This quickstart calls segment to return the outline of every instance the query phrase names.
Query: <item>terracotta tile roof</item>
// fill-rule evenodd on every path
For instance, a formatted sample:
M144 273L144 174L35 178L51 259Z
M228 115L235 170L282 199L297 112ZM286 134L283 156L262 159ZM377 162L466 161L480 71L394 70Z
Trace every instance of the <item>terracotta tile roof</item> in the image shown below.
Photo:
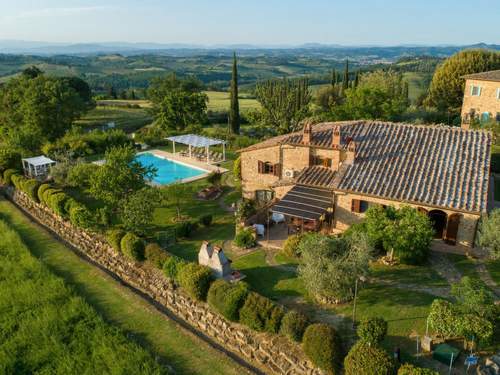
M333 187L333 183L335 176L336 172L329 168L321 166L312 166L303 169L297 177L295 183L300 184L313 186L328 187Z
M297 179L316 186L332 187L337 190L348 191L390 199L473 212L485 212L487 205L491 139L491 133L477 130L464 130L456 127L404 124L370 121L352 121L347 122L321 123L313 126L311 144L318 147L329 147L331 143L333 128L340 125L342 137L341 147L345 148L348 142L353 139L356 143L356 159L352 165L343 164L339 172L333 176L328 168L318 167L306 168ZM284 136L276 137L243 150L257 149L282 144L299 144L302 139L301 131Z
M500 82L500 70L492 70L494 71L490 71L472 74L465 75L461 78L478 80L493 81Z

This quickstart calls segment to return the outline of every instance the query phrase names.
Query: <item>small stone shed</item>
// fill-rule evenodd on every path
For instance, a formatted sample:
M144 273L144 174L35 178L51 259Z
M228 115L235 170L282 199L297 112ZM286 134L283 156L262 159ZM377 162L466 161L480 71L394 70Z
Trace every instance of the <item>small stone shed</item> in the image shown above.
M232 274L231 266L231 262L225 255L221 247L213 246L207 241L203 241L198 256L198 260L199 264L209 267L217 278L226 278Z

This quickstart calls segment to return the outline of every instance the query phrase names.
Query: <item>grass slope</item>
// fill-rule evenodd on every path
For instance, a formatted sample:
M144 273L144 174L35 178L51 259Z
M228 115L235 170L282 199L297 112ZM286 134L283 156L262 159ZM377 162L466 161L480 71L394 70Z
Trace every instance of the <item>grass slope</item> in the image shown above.
M231 360L195 337L180 329L176 324L165 317L148 303L101 271L82 260L38 226L30 221L9 202L0 200L0 211L20 234L34 255L41 259L53 272L60 276L91 304L106 320L127 331L129 336L133 338L150 350L159 354L167 362L174 367L177 374L240 374L246 372Z
M151 117L144 108L129 108L121 106L97 106L97 107L89 111L80 119L75 123L88 129L99 128L111 122L115 122L116 128L121 129L126 132L132 132L152 122L152 118Z

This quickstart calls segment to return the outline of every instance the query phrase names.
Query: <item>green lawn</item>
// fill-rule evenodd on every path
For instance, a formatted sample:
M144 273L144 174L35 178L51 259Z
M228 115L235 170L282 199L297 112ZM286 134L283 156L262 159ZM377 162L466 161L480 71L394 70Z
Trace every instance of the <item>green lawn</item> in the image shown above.
M475 278L479 278L476 269L476 265L474 261L463 255L455 254L446 254L446 256L453 264L456 268L463 276L467 276Z
M370 274L375 277L404 284L415 284L424 285L430 287L444 287L448 286L448 282L433 270L430 265L422 266L414 266L401 264L396 266L389 266L378 263L373 263L370 267Z
M75 123L89 129L98 128L110 122L115 122L116 128L124 130L126 132L132 132L152 122L152 118L144 108L130 108L115 106L98 106L91 110Z
M34 255L41 259L46 266L53 272L61 277L82 296L109 322L118 326L129 333L130 337L134 339L153 352L157 354L174 367L177 374L240 374L245 371L231 360L213 349L195 337L187 333L141 298L101 271L82 260L76 255L38 226L32 223L11 204L4 200L0 200L0 211L19 233Z
M228 111L230 103L229 92L205 91L209 99L208 106L208 110L217 111L217 112L224 111ZM259 102L255 99L246 97L245 94L240 93L239 98L239 106L241 111L244 112L249 110L261 108Z

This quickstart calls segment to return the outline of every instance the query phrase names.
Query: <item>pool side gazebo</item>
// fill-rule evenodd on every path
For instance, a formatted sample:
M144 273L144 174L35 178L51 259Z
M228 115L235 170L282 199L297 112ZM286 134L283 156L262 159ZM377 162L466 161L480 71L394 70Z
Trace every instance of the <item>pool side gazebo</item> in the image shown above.
M193 148L203 148L205 151L203 155L202 154L203 158L206 158L206 163L210 164L212 158L212 162L214 158L210 153L210 146L221 145L221 143L223 148L222 159L214 161L225 161L226 159L225 151L226 141L194 134L187 134L185 135L180 135L176 136L168 137L166 139L173 142L173 152L175 155L175 147L176 143L184 144L188 146L188 154L186 155L193 159Z
M50 171L50 168L56 164L57 162L43 155L35 157L27 158L23 158L22 162L24 173L26 177L33 178L42 179L47 177Z

